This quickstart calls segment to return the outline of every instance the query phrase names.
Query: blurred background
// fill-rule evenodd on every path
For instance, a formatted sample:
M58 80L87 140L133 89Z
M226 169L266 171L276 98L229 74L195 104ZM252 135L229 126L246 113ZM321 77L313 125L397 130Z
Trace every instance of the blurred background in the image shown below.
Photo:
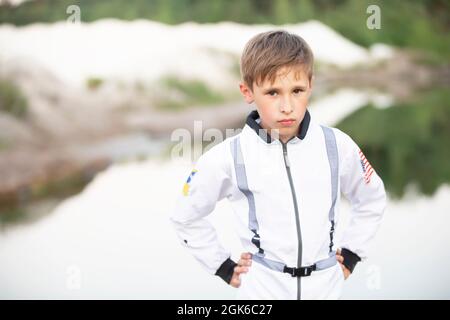
M174 159L173 148L179 144L175 129L185 129L193 139L184 142L189 147L199 141L203 151L218 141L201 135L210 128L220 132L243 127L245 116L255 107L243 102L239 95L239 57L245 43L256 33L279 28L300 34L311 46L315 55L315 87L309 110L316 121L339 128L353 137L384 181L389 199L384 221L372 247L370 258L358 266L345 285L344 299L450 299L450 236L448 229L450 222L450 90L450 0L384 1L338 0L331 1L289 0L98 0L94 1L0 0L0 299L234 299L235 291L220 279L207 274L180 245L168 221L168 217L198 154L193 152ZM237 260L243 249L232 230L235 222L228 202L220 202L209 218L216 226L223 243ZM337 240L348 220L349 203L343 202ZM202 120L200 131L193 123Z

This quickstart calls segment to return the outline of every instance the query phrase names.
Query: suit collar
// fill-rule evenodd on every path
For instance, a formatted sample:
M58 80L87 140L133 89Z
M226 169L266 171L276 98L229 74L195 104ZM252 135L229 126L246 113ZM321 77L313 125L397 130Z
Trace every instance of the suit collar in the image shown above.
M267 143L272 143L273 139L267 131L267 130L263 129L257 121L259 118L259 114L257 110L253 110L248 116L246 120L246 124L255 131L257 135ZM309 126L311 117L308 110L306 110L304 117L299 127L300 127L296 136L303 141L307 133Z

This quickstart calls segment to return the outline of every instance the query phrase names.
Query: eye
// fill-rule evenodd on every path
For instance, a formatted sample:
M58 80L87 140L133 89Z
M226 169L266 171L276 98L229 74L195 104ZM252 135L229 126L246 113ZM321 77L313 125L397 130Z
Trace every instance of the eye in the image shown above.
M293 90L294 94L298 94L305 91L306 90L299 88L297 88Z
M269 91L268 90L267 95L269 95L273 97L277 95L277 91L273 90Z

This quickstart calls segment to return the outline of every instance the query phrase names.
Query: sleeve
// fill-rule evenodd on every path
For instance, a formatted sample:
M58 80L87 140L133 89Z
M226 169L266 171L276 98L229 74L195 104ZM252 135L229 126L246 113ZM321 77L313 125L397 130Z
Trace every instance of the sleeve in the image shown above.
M174 211L169 219L174 228L180 242L194 257L205 268L208 273L217 275L229 284L236 264L231 258L231 253L225 249L219 241L215 228L206 218L215 208L216 203L228 195L231 187L231 178L227 169L228 163L224 154L220 152L219 144L202 155L198 160L194 168L187 179L177 199Z
M358 146L348 135L344 134L343 148L344 154L343 166L340 177L341 191L351 204L350 220L349 224L343 233L341 242L342 254L344 258L344 264L352 272L357 262L366 259L368 248L378 229L382 219L386 205L386 195L383 182Z

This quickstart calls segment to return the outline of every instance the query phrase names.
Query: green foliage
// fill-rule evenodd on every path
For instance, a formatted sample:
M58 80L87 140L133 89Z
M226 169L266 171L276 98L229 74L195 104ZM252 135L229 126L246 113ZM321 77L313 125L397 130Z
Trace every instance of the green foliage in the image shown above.
M124 20L147 19L173 24L189 21L196 21L202 23L210 23L222 21L232 21L248 24L268 23L279 24L296 23L312 19L321 20L351 40L366 47L378 41L402 47L415 48L433 52L441 62L448 62L450 55L450 38L449 34L450 20L450 2L446 0L423 0L401 1L377 0L313 0L213 0L106 0L33 0L25 3L18 7L3 6L0 10L0 23L10 23L21 25L37 22L65 21L70 16L66 12L68 5L79 5L81 12L81 20L87 22L110 17ZM368 6L373 4L378 5L381 11L381 30L369 30L365 23L370 14L366 12Z
M337 10L330 12L326 12L321 20L333 28L353 41L364 46L369 46L374 43L381 42L401 47L414 48L432 52L438 57L441 62L448 62L450 57L450 38L448 30L449 26L448 16L442 16L439 14L440 10L450 10L450 3L447 1L404 1L358 0L346 0ZM381 29L377 30L371 30L366 27L366 21L370 14L365 12L369 4L374 4L380 6L381 18ZM443 8L434 5L437 3L442 3Z
M7 141L0 139L0 152L2 152L2 151L7 149L11 146L10 145Z
M0 208L0 230L7 225L17 223L23 220L26 216L26 212L24 209L17 206L11 206L9 207L4 207Z
M86 82L87 87L91 90L95 90L99 88L103 83L103 79L96 77L91 77L87 79Z
M352 114L336 126L342 130L352 136L363 151L385 183L386 188L393 196L402 197L408 184L414 184L418 186L420 191L431 196L441 184L450 183L450 148L447 147L450 134L450 89L436 89L430 92L419 94L410 101L393 106L387 109L378 109L372 106L367 106Z
M161 97L157 103L158 106L163 109L176 110L181 109L187 106L200 105L212 105L221 103L225 101L225 97L218 93L212 90L202 82L198 80L186 80L173 76L166 76L161 81L165 93L164 97Z
M11 82L4 79L0 79L0 112L6 112L16 117L22 118L22 117L26 116L28 108L28 103L26 98L19 88Z

